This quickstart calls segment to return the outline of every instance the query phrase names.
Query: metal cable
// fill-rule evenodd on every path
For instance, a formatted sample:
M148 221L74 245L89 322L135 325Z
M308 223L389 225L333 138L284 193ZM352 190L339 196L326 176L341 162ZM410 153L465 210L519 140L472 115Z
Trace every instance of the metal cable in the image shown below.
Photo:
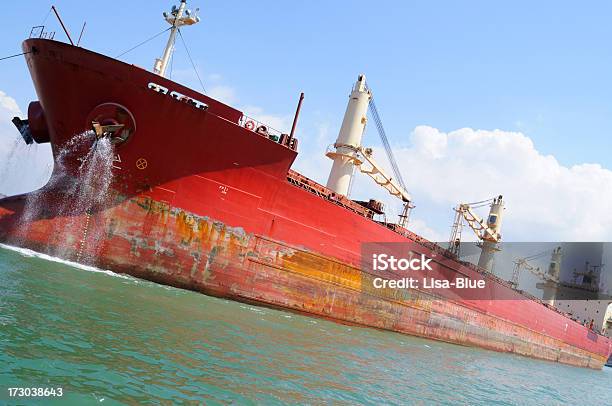
M371 98L369 104L369 109L372 116L374 120L378 133L384 146L387 157L390 162L394 176L402 188L407 191L406 185L403 179L398 165L396 161L391 147L387 137L379 115L373 98Z
M468 203L467 204L473 207L477 205L481 205L484 206L489 203L490 203L494 200L493 198L485 200L476 202Z
M116 56L115 58L118 58L128 53L137 48L154 39L161 35L172 28L173 27L169 27L161 32L138 44L131 48Z
M467 204L471 207L469 208L475 209L483 207L486 207L490 205L489 203L483 203L485 204L475 205Z
M204 93L206 93L205 87L204 86L197 69L190 54L189 50L183 37L180 29L178 29L178 32L182 42L186 50L189 59L198 79Z
M27 51L22 53L21 53L4 57L0 58L0 61L3 60L12 58L20 56L27 54L32 53L32 51Z
M49 8L49 9L41 25L42 25L43 27L46 22L52 10L52 8Z
M552 253L552 249L551 251L550 249L527 257L522 258L525 260L531 260L541 258L546 256Z

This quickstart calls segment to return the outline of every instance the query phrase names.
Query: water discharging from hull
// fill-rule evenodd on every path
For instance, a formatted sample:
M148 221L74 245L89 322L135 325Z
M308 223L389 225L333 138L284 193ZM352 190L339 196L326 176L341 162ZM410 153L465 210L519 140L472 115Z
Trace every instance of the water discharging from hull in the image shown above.
M107 136L96 141L93 147L86 156L79 167L79 174L76 184L77 192L70 205L72 212L68 214L74 223L79 215L85 213L85 224L81 226L82 232L76 256L77 263L83 259L90 261L95 258L82 258L85 245L89 245L94 248L93 252L95 256L104 233L106 220L103 209L110 200L110 188L113 177L112 166L114 155L113 145ZM91 223L96 220L96 224Z
M19 224L22 235L26 235L33 221L45 217L48 203L54 206L51 214L55 217L62 217L66 220L54 229L55 244L49 242L48 246L55 256L66 258L71 256L76 260L92 261L104 232L105 221L103 207L111 201L111 186L113 178L112 168L114 151L111 141L106 137L96 140L93 131L87 131L73 137L61 148L56 157L53 175L45 187L28 195ZM69 172L68 168L76 162L80 162L76 171ZM82 255L87 250L87 256Z

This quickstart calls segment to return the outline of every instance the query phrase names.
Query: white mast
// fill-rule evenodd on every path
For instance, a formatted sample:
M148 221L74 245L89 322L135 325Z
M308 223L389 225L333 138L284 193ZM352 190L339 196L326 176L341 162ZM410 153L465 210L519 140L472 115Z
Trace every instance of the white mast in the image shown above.
M170 30L170 35L166 46L162 58L157 58L154 65L153 72L161 76L165 76L166 69L173 51L177 32L180 27L184 25L193 25L200 21L199 17L197 15L199 9L196 9L195 13L192 13L191 10L186 9L186 0L181 0L180 7L173 6L170 13L164 12L163 15L167 22L172 26Z
M365 75L361 74L353 87L340 131L336 142L333 146L337 149L333 157L329 155L334 161L327 183L328 188L341 195L348 196L349 189L353 175L355 163L360 164L358 160L358 153L361 146L361 142L367 120L367 111L372 92L367 88Z

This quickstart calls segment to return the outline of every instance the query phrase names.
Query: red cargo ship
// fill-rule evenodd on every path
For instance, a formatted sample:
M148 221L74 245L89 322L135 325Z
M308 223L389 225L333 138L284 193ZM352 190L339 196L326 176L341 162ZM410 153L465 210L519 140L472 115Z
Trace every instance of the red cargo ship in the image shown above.
M210 295L287 309L321 317L428 338L598 369L602 368L612 351L612 340L595 333L552 308L519 293L493 275L457 260L453 254L395 224L374 221L376 207L360 204L292 170L298 144L292 133L275 135L233 108L163 77L165 55L156 64L156 74L76 46L47 39L30 38L22 46L39 100L29 105L27 122L16 120L27 141L50 142L56 164L50 182L37 192L0 199L0 241L170 285L194 290ZM440 297L422 290L373 289L373 274L360 268L360 250L363 242L405 242L413 252L429 257L436 272L485 279L489 287L506 300L479 300ZM90 185L83 184L78 170L94 138L111 139L115 159L110 197L84 208L66 206ZM75 135L88 131L94 135L86 148L69 148ZM166 18L176 26L185 2Z

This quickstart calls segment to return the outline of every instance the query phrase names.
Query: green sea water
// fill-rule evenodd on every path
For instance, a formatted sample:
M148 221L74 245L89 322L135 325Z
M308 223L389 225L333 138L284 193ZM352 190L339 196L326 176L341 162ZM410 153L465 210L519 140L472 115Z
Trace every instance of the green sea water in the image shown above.
M27 251L0 248L0 404L165 404L389 404L612 405L612 368L596 371L409 337L398 334L344 325L285 312L213 298L87 267L77 266ZM63 396L54 398L11 398L7 389L12 387L62 388Z

